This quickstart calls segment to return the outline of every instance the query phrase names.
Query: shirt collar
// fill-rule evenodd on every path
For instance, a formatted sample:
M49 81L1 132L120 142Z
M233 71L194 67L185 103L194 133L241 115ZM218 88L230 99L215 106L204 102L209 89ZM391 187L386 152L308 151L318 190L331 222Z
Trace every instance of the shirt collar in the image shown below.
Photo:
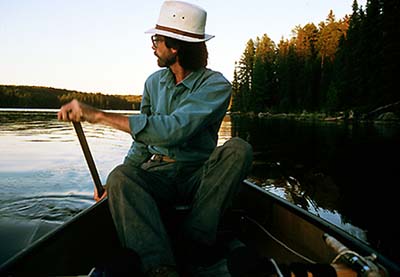
M192 89L199 76L205 71L205 68L201 68L201 69L191 72L179 85L184 85L186 88L191 89ZM174 75L170 69L167 69L164 75L161 79L160 82L163 83L176 85L174 84L175 80Z
M201 69L191 72L181 83L189 89L191 90L193 88L199 77L200 76L202 75L205 70L205 68L201 68Z

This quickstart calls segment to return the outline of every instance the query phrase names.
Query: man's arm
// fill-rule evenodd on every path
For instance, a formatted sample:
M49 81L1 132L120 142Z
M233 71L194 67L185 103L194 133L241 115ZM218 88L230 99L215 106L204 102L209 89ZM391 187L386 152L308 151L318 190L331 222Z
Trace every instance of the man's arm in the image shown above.
M212 73L201 82L198 82L197 86L183 99L181 99L179 103L172 113L168 114L155 112L129 116L130 127L132 136L136 141L140 141L148 145L168 147L178 145L184 142L199 130L213 121L218 120L224 116L228 107L231 94L231 85L221 74ZM147 107L145 102L143 106L142 110Z
M59 111L57 115L59 120L64 121L73 121L77 122L86 121L93 124L101 124L109 126L122 131L130 133L130 128L129 121L127 116L114 113L106 112L95 108L80 102L75 99L70 102L62 106Z

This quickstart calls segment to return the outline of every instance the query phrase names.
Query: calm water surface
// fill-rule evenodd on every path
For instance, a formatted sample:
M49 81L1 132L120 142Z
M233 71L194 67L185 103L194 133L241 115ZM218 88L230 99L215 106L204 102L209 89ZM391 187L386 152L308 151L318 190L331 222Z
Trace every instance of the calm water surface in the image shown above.
M396 161L400 155L400 128L396 125L354 125L290 121L286 120L270 120L239 118L226 116L219 134L219 145L233 136L239 136L249 141L253 146L255 154L254 166L250 178L264 188L279 195L336 225L357 238L367 242L383 251L388 255L397 259L399 242L397 238L400 228L394 226L398 216L397 193L399 165ZM93 204L93 182L72 124L58 121L56 117L56 110L0 110L0 218L17 218L23 220L41 219L51 222L65 222L84 209ZM105 183L107 175L114 167L122 162L132 142L130 135L104 126L82 123L86 137L102 182ZM394 220L386 219L392 215Z
M79 212L93 204L93 181L72 123L57 121L56 110L44 110L0 109L0 218L44 219L63 223ZM122 162L132 142L132 138L129 134L104 126L81 123L103 185L105 183L107 175L114 167ZM225 120L220 132L219 145L230 138L230 121Z

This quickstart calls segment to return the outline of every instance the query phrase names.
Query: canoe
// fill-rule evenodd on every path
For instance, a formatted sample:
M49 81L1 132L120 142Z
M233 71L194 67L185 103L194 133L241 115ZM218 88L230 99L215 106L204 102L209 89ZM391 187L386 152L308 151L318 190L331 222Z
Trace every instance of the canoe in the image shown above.
M400 276L400 266L379 253L363 242L358 240L326 221L261 188L249 180L245 180L238 195L232 206L221 221L218 239L229 251L224 252L223 261L229 276L269 276L266 272L272 268L278 272L276 276ZM106 261L110 261L116 253L122 253L108 207L106 198L77 215L69 221L57 227L3 263L0 268L0 276L89 276L96 266ZM186 208L177 207L171 220L177 220L165 224L172 227L187 214ZM336 275L327 275L323 272L332 272ZM308 275L302 275L301 270L306 271ZM291 275L284 274L289 271Z

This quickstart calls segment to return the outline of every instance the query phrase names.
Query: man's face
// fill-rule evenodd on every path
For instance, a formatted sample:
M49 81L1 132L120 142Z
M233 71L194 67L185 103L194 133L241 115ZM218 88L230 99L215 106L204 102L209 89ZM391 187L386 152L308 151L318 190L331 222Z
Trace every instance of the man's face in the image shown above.
M176 62L177 52L175 49L166 47L165 40L166 39L162 36L158 35L151 36L153 45L152 48L154 51L154 55L157 56L158 60L157 59L158 66L163 67L168 67L172 65Z

